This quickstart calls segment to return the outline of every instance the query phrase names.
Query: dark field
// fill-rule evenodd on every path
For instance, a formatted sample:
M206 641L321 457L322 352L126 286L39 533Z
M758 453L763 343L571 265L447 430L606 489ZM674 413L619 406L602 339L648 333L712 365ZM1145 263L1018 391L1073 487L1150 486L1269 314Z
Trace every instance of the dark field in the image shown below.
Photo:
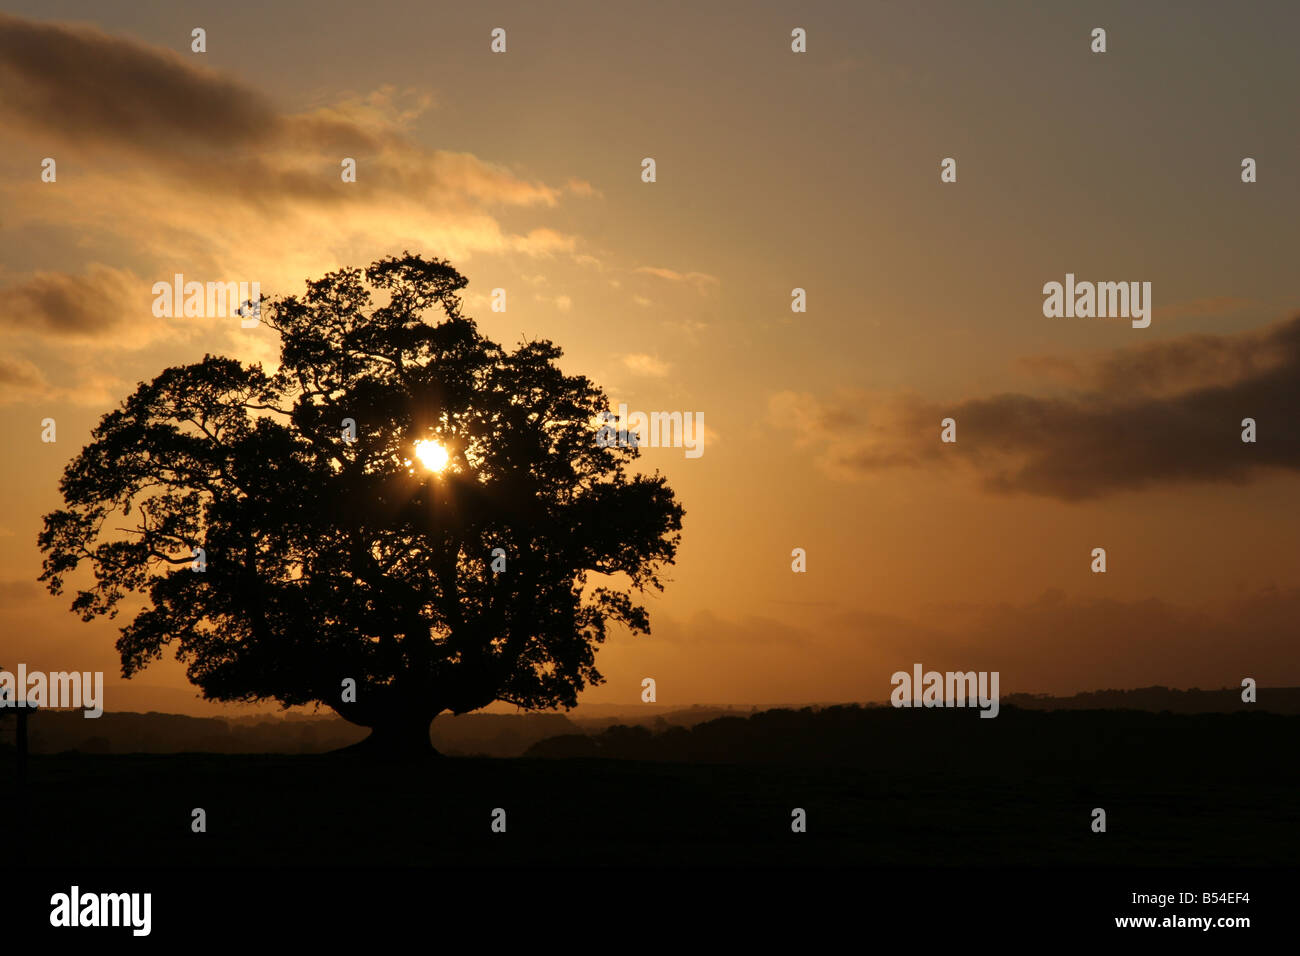
M1035 713L1006 708L996 720L979 720L973 711L922 712L840 709L818 713L788 711L715 721L663 734L628 728L537 745L532 752L598 750L598 757L446 757L413 765L369 762L351 755L143 754L41 754L30 757L26 807L15 796L12 753L0 754L4 817L30 857L72 865L253 866L406 864L419 866L832 864L1237 866L1293 864L1300 852L1295 745L1300 718L1268 714L1187 716L1104 711ZM1092 808L1106 809L1108 833L1090 831ZM791 810L807 810L807 833L791 833ZM207 812L207 833L191 833L191 809ZM491 833L492 810L506 809L507 833Z

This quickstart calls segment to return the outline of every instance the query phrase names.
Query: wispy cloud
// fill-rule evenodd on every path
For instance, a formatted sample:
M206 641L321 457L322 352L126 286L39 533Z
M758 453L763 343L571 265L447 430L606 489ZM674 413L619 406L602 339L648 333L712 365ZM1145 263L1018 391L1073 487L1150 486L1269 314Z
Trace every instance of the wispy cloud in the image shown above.
M539 302L548 303L555 307L559 312L568 312L572 307L572 299L569 295L563 294L552 296L547 296L538 294L534 296L534 300Z
M71 26L0 15L0 116L9 137L32 142L56 158L68 154L95 159L73 171L64 167L57 182L34 190L11 182L3 188L7 230L17 232L34 223L58 222L63 228L110 242L135 262L157 262L160 279L179 261L212 271L205 279L257 278L297 283L358 248L380 253L403 247L430 250L462 261L477 252L516 253L539 257L576 251L577 238L542 225L510 231L496 217L496 209L554 208L564 196L587 194L579 180L554 187L468 153L424 148L407 135L407 129L433 102L429 95L387 88L304 113L284 111L258 91L170 52L84 26ZM340 175L344 157L357 161L357 182L345 184ZM271 261L280 275L265 274Z
M82 275L39 271L29 279L6 290L7 307L0 315L0 328L10 331L42 334L62 341L95 341L102 347L139 347L180 332L181 326L162 324L153 319L151 284L129 270L121 270L95 263Z
M1029 365L1074 388L1062 394L1001 394L943 403L909 393L841 392L822 398L806 393L780 392L769 399L769 420L775 427L791 431L797 444L818 449L819 464L840 478L858 478L899 467L967 469L983 489L997 493L1020 492L1066 500L1078 500L1188 481L1245 483L1269 470L1300 471L1300 430L1294 426L1295 409L1300 406L1300 316L1263 329L1230 336L1192 336L1083 359L1030 360ZM940 422L949 416L957 422L957 443L940 443ZM1246 417L1257 419L1258 442L1242 443L1240 422Z
M653 276L667 281L692 285L702 294L719 286L719 281L717 277L702 272L691 272L683 273L671 269L656 267L643 266L632 270L636 273Z
M639 375L651 377L663 377L667 375L671 367L669 363L664 362L650 355L642 353L636 353L623 356L623 364L632 372Z
M40 390L46 387L45 376L35 364L25 359L0 355L0 395Z

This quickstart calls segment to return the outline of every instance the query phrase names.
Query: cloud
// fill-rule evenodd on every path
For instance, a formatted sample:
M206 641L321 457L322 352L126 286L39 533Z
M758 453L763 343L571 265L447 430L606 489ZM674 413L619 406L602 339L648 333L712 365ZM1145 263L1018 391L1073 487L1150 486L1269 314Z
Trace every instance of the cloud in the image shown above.
M717 277L704 273L696 272L681 273L671 269L656 267L643 266L632 270L636 273L650 275L670 282L691 284L702 294L718 286L719 282Z
M1027 372L1072 388L1111 394L1174 395L1190 389L1231 386L1277 370L1288 360L1288 351L1277 339L1275 328L1266 328L1228 336L1196 335L1076 358L1045 356L1023 358L1016 364Z
M42 594L43 588L34 580L12 579L0 580L0 603L7 605L17 602L23 602L33 600Z
M183 59L177 53L113 37L89 26L66 26L0 14L0 79L6 93L3 106L11 122L37 132L77 135L84 143L111 142L162 151L193 145L219 149L264 142L276 132L277 116L263 95Z
M800 447L833 442L837 436L844 436L846 427L852 429L863 424L860 407L869 401L866 393L859 390L840 389L829 400L823 400L805 392L782 391L769 398L769 420L778 428L794 432L794 443Z
M121 270L95 263L82 275L38 271L29 280L4 289L7 308L0 316L0 327L9 331L42 333L54 339L77 341L96 341L116 347L140 347L178 329L159 324L152 316L152 283L137 276L129 270Z
M670 318L662 319L661 325L669 333L678 335L693 345L699 342L703 333L710 327L708 323L697 319L689 318Z
M603 194L597 190L588 182L574 178L570 178L565 185L566 191L576 196L584 198L603 198Z
M533 297L535 301L552 304L558 311L567 312L572 308L572 300L570 296L563 294L552 297L539 294L535 294Z
M0 396L9 390L39 390L46 386L44 375L37 366L25 359L0 355L0 390Z
M542 227L531 230L526 235L510 237L504 245L507 250L520 252L533 256L548 255L563 252L572 252L576 244L575 237L565 235L549 228Z
M859 478L896 468L961 469L973 474L980 487L992 493L1025 493L1071 501L1190 481L1245 483L1270 470L1300 471L1300 433L1295 418L1300 402L1300 316L1266 328L1229 336L1191 336L1083 359L1033 359L1027 365L1072 388L1050 394L1001 394L940 403L912 393L839 392L824 399L805 393L781 392L769 398L769 421L776 427L794 432L796 444L820 449L818 464L840 478ZM1249 417L1259 422L1259 440L1254 444L1240 441L1242 419ZM951 417L957 422L957 443L940 442L941 420Z
M128 381L98 367L93 356L64 363L62 368L70 384L51 383L42 371L29 359L0 355L0 406L21 403L41 402L45 406L55 403L66 403L92 407L108 405L121 398Z
M365 96L349 95L333 105L302 114L281 113L262 93L170 51L104 33L92 27L36 22L0 14L0 75L7 93L0 107L12 128L62 139L82 150L95 147L127 152L148 165L203 175L188 182L218 183L248 197L328 200L339 195L337 170L342 156L368 157L362 172L384 191L415 198L452 194L491 204L555 206L564 190L578 195L586 184L572 179L561 189L521 179L506 169L466 153L422 149L404 137L407 126L433 104L431 94L385 86Z
M566 196L587 194L578 179L554 187L468 153L425 148L408 131L435 102L430 94L387 86L305 112L287 111L242 81L196 65L194 59L90 27L31 21L0 13L0 120L8 141L59 158L69 151L79 165L75 173L60 167L58 182L34 190L11 179L0 184L0 204L6 209L4 239L15 243L27 227L55 225L85 244L121 249L125 261L108 264L162 279L180 271L201 281L235 279L261 282L264 292L296 289L303 277L405 248L464 261L476 253L521 254L537 258L576 253L577 238L535 223L507 229L497 217L500 209L512 210L512 222L529 210L555 208ZM77 306L78 282L107 288L112 275L101 271L79 280L41 277L25 293L47 304L43 330L56 337L98 328ZM357 182L341 181L342 159L356 159Z
M0 405L13 405L18 402L28 402L36 398L48 398L51 391L43 373L31 360L14 355L0 355Z
M644 353L628 354L623 357L623 364L635 374L652 377L664 377L671 368L670 364Z

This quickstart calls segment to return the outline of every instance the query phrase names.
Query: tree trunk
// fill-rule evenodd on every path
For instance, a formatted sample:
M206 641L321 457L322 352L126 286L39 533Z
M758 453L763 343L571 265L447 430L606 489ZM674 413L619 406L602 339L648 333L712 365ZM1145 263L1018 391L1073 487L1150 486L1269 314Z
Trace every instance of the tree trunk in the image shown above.
M423 759L440 756L430 742L431 723L445 708L418 694L400 692L392 688L363 688L359 693L360 700L351 702L335 701L326 702L341 717L351 723L372 730L367 738L338 752L348 752L388 759Z
M430 734L431 719L414 718L409 720L386 722L372 727L370 735L356 744L343 748L339 752L384 759L407 760L424 759L441 756L431 743Z

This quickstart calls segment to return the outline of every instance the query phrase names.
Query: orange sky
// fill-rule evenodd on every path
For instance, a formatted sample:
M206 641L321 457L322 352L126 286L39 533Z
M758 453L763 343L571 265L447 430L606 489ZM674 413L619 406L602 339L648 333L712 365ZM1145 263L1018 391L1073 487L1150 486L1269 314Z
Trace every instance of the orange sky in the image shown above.
M1292 234L1300 217L1294 6L1259 5L1248 18L1208 3L1160 10L1090 4L1087 15L1035 4L819 5L814 14L781 4L652 5L504 4L457 13L414 4L222 4L200 14L158 5L10 4L0 19L0 287L0 411L11 451L0 478L0 665L107 671L107 708L208 712L170 661L125 684L116 678L115 622L82 623L36 585L40 515L58 505L57 478L101 416L145 377L213 351L273 363L274 333L222 319L154 319L151 286L178 273L200 281L258 280L267 294L300 291L303 279L405 250L446 257L470 279L465 311L503 345L545 336L566 349L565 370L589 375L631 409L704 412L705 454L646 448L641 465L665 472L687 510L679 560L666 593L651 600L653 637L615 636L597 658L609 681L583 699L636 705L643 676L656 677L660 704L885 700L896 669L999 669L1003 694L1158 685L1300 684L1293 624L1299 613L1300 330ZM1094 281L1151 281L1155 318L1146 330L1122 320L1044 318L1042 286L1069 273ZM958 444L939 444L939 421L957 418ZM1089 52L1092 27L1108 28L1109 52ZM1244 416L1259 420L1258 444L1238 441ZM507 29L507 53L489 53L489 30ZM808 30L808 53L790 53L790 29ZM357 183L340 182L341 157L358 159ZM1090 573L1092 548L1107 548L1109 572ZM939 162L956 157L958 182L940 183ZM1258 160L1259 182L1239 181L1244 156ZM791 548L807 549L808 573L791 573ZM507 313L489 311L491 289L507 289ZM790 312L792 288L807 289L808 312ZM194 26L207 30L207 53L189 51ZM57 183L40 181L42 158L57 159ZM57 419L57 443L39 441L44 417ZM657 183L640 181L645 156L657 160Z

